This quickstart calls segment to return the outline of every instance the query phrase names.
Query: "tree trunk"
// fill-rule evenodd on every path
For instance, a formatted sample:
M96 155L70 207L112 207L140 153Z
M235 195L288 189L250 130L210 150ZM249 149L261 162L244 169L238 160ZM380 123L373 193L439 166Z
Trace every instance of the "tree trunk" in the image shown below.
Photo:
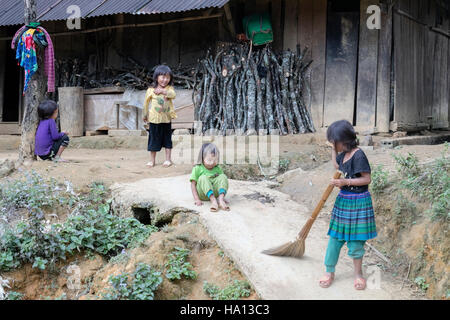
M38 69L31 79L24 97L24 111L21 129L21 144L19 148L19 164L27 160L35 160L34 150L36 129L39 121L37 111L39 105L45 98L45 93L46 85L44 71L43 50L37 47L37 57ZM25 8L25 24L36 21L36 0L24 0Z

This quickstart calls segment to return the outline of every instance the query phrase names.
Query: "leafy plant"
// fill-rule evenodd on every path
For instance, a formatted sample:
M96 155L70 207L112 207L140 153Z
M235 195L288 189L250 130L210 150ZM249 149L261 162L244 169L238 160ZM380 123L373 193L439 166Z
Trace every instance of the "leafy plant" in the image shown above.
M11 292L8 292L8 294L6 298L6 300L22 300L24 296L24 294L17 292L13 291L9 291Z
M192 270L193 266L187 261L187 259L190 253L190 250L178 247L175 247L173 252L168 255L169 259L165 266L167 268L166 273L166 278L172 281L175 280L180 280L183 275L187 279L195 279L197 276L196 271Z
M251 285L246 281L233 280L231 284L221 290L217 285L209 283L205 280L203 287L204 292L210 296L214 300L236 300L242 297L246 297L250 296L251 290Z
M290 161L289 159L280 159L279 162L279 171L282 172L282 173L287 171L289 167Z
M378 165L372 170L371 179L372 181L370 185L371 191L375 194L379 194L385 189L388 184L388 172L383 169L383 165Z
M420 172L419 162L417 156L413 153L409 152L407 156L405 157L401 155L397 155L393 154L394 159L397 163L397 169L399 172L407 177L412 177L417 176Z
M106 293L102 294L102 298L109 300L154 300L154 293L162 282L161 272L153 271L149 265L140 262L131 276L127 273L121 274L117 276L110 276L109 280L112 287Z
M430 284L427 284L424 278L420 276L421 277L416 277L414 281L418 286L421 290L426 291L428 289L429 285Z
M90 191L87 195L78 196L77 206L64 224L49 225L44 221L42 213L31 211L29 219L19 223L13 228L7 228L0 237L0 271L7 271L18 267L24 263L32 263L33 267L43 269L61 259L66 260L66 256L82 250L90 250L109 257L114 256L123 249L135 246L147 239L150 234L157 231L156 227L143 225L134 218L120 218L110 213L110 201L104 201L107 191L103 184L92 184Z
M417 157L410 152L406 158L401 156L394 156L398 164L398 169L403 178L401 184L421 199L431 202L431 208L429 211L432 219L450 219L450 159L447 155L449 146L447 142L444 146L441 157L437 159L430 164L423 165L419 165Z

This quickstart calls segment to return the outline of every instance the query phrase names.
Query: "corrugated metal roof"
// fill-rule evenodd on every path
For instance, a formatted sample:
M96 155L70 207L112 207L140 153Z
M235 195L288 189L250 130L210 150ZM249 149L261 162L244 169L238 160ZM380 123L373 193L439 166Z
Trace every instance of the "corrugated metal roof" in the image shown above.
M39 21L66 20L71 14L67 13L68 6L74 5L79 6L80 10L81 17L84 18L102 4L106 0L59 0L56 6L50 10L41 17L38 18ZM128 2L128 0L122 2Z
M7 25L24 24L24 4L23 0L0 0L2 9L0 11L0 25ZM36 2L37 17L41 14L48 8L59 0L49 0L43 1L41 0Z
M88 16L90 17L94 17L102 15L108 15L112 13L116 14L123 13L136 13L138 10L151 1L152 0L107 0L97 9ZM126 5L123 3L126 2Z
M216 7L221 7L225 5L229 0L186 0L182 1L178 0L151 0L148 4L138 11L138 13L149 14L179 12L191 10L202 9Z
M104 15L110 15L123 13L134 14L155 14L177 12L217 7L221 7L231 0L37 0L37 13L38 21L44 21L65 20L71 15L67 13L67 8L72 5L80 6L82 18L93 17ZM0 26L24 24L24 7L23 0L0 0L1 4L0 13Z

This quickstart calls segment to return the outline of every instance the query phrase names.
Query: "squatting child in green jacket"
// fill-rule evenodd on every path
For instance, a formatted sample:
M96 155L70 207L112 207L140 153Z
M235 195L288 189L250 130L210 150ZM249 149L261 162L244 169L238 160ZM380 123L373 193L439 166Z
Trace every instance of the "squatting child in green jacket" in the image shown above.
M229 211L230 209L225 199L228 188L228 179L218 164L219 160L219 150L213 143L205 143L200 150L197 163L194 167L190 179L192 192L196 205L201 206L203 201L211 200L211 211L216 212L219 207L224 210Z

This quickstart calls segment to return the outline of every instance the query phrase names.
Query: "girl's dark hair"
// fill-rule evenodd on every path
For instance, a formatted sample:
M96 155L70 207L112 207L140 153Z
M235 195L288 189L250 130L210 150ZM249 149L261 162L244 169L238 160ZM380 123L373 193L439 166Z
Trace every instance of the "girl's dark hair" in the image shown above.
M328 127L327 132L327 140L332 143L336 146L336 142L342 142L344 146L344 151L350 151L358 146L358 141L355 130L348 120L340 120L334 122Z
M158 84L157 79L158 81L158 76L163 75L169 75L170 77L169 85L173 85L173 75L171 70L170 67L169 67L165 65L160 65L156 67L156 68L153 75L153 82L152 86L155 88L156 88Z
M55 101L49 100L44 100L38 107L38 115L41 120L50 118L58 107L57 103Z
M212 143L204 143L201 148L199 152L198 157L196 164L196 165L200 165L203 164L204 158L209 154L211 154L215 156L217 162L219 161L220 153L216 145Z

